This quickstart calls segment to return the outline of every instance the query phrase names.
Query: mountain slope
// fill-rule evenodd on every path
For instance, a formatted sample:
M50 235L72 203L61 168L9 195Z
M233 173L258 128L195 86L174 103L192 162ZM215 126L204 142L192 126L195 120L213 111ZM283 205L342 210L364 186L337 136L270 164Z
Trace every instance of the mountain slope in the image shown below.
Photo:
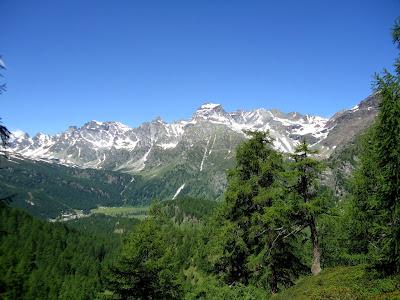
M0 182L1 196L14 195L12 205L24 208L34 215L43 218L55 218L64 212L66 218L82 214L92 208L102 205L106 206L109 205L120 206L127 202L129 198L129 193L125 194L127 187L131 184L132 176L126 174L109 171L86 169L72 168L50 163L30 160L20 157L13 156L8 159L0 156Z

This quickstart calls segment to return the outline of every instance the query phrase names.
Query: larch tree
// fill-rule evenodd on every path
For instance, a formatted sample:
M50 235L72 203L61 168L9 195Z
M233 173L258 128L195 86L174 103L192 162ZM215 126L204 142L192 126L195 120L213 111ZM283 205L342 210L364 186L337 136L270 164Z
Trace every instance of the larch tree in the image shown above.
M125 241L123 249L117 261L111 266L106 280L108 288L113 294L115 299L180 299L182 296L182 288L177 278L178 274L175 244L176 234L170 230L171 226L166 226L161 219L151 216L140 223L131 234L129 238Z
M382 75L376 75L375 92L380 96L379 112L374 124L367 135L364 145L364 150L360 158L360 162L355 174L354 185L354 211L353 215L354 223L360 225L355 228L358 236L365 236L367 242L363 244L364 250L370 254L371 266L385 276L400 272L400 116L400 81L399 58L395 64L396 73L392 74L385 69ZM392 32L394 44L400 45L400 21L397 20Z
M311 271L315 276L321 272L321 252L318 241L317 216L324 211L323 199L320 195L319 190L319 178L323 168L322 163L311 156L317 153L317 151L311 149L304 139L295 149L295 153L291 155L293 160L292 165L294 184L292 190L295 194L294 199L294 220L299 226L308 227L310 230L310 236L312 247L312 256Z
M294 235L283 236L287 235L289 208L285 203L284 161L281 153L273 149L273 140L266 132L246 132L251 138L239 146L236 153L236 165L228 174L228 185L225 195L225 201L223 207L218 215L215 226L216 230L215 237L210 244L210 259L213 263L215 272L222 275L227 283L232 284L240 283L261 282L273 293L278 292L280 286L290 286L301 268L301 263L294 253L293 242Z

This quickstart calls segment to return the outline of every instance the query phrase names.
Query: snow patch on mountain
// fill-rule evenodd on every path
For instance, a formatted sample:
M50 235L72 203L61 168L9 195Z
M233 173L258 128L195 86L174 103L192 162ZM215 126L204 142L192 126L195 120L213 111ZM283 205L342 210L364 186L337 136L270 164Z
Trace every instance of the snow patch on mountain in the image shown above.
M179 187L174 195L172 199L173 200L178 196L185 186L185 183Z
M156 145L158 146L165 150L166 149L171 149L176 147L177 145L177 143L163 143Z

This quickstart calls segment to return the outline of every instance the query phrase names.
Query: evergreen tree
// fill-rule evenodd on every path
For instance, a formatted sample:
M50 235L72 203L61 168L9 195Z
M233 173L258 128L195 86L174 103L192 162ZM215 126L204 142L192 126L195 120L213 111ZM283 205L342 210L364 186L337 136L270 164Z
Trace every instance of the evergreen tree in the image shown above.
M380 98L380 109L374 125L370 130L364 143L364 150L360 158L360 163L354 178L354 210L353 217L355 226L354 230L358 238L364 238L364 242L359 245L361 250L370 254L372 266L383 274L387 275L400 272L400 116L400 80L399 59L396 63L396 74L392 74L385 70L383 75L377 75L375 89ZM396 21L393 31L393 39L396 44L400 44L399 34L400 30L400 22Z
M178 299L182 297L182 289L178 281L178 274L175 243L176 235L166 227L160 219L154 218L149 218L140 223L125 244L123 251L117 263L110 268L110 273L108 279L108 287L118 299Z
M321 266L320 262L321 258L321 251L319 246L317 224L317 216L322 213L324 209L323 200L319 192L319 177L322 170L322 164L311 156L318 152L310 149L305 139L296 147L295 152L292 156L293 160L292 165L294 172L295 185L293 190L295 194L295 204L294 217L297 223L301 226L306 226L310 229L312 249L312 256L311 271L315 276L321 272Z
M374 139L374 125L364 135L361 142L362 148L359 164L353 174L351 181L351 192L350 199L352 203L349 207L350 213L350 225L348 229L349 245L350 252L357 254L367 254L371 245L375 245L373 242L372 233L373 227L370 225L375 223L377 218L379 217L371 204L376 202L375 199L379 181L379 176L376 164L376 155Z
M376 194L374 209L379 217L376 228L377 245L381 250L379 251L377 265L381 268L384 273L392 273L400 271L400 78L387 73L382 77L378 77L377 88L382 98L379 115L375 129L375 134L376 165L379 175L379 188Z
M272 140L268 134L263 132L246 132L252 137L237 148L235 168L229 171L228 178L228 185L225 195L225 202L217 217L217 221L213 225L215 229L215 237L210 244L210 259L217 274L222 274L223 279L230 284L260 282L270 289L272 293L276 293L280 285L291 285L301 265L294 252L292 244L294 236L287 234L289 206L285 204L285 188L284 163L282 155L272 148Z
M96 295L102 288L102 273L105 265L110 261L119 245L114 238L109 235L87 234L68 227L64 224L52 223L36 219L22 211L5 206L0 211L0 231L7 233L0 235L0 299L94 299Z

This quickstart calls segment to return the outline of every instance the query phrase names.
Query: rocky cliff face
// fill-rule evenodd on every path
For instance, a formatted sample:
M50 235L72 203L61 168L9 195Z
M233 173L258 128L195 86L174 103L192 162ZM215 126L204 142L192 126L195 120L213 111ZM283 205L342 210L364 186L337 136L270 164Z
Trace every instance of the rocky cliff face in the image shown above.
M379 96L375 94L370 96L351 109L342 111L337 113L326 122L326 127L329 132L325 139L321 140L318 144L322 154L327 157L332 154L332 150L338 147L343 147L355 137L359 133L363 131L372 124L378 112L379 106Z

